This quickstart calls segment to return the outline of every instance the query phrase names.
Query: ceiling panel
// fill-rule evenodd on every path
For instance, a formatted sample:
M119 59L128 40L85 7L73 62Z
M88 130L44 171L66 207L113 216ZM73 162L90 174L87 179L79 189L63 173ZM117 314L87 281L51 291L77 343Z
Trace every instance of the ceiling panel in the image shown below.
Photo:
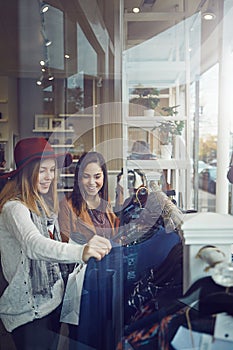
M6 75L37 77L40 69L38 63L43 55L44 51L41 33L41 20L39 10L39 5L37 0L10 0L1 3L0 20L0 41L1 45L0 66L0 75ZM156 0L152 6L147 6L143 5L143 0L124 0L125 14L125 19L126 39L125 48L131 48L141 43L153 38L159 34L164 33L178 23L185 17L190 16L200 8L200 5L206 6L206 0ZM75 22L80 16L78 4L79 0L47 0L51 5L67 13L69 20ZM165 46L161 39L156 45L156 49L150 53L150 59L156 59L155 55L159 54L161 60L171 55L171 48ZM132 7L136 5L142 8L142 13L138 16L145 16L140 18L136 15L132 14ZM70 38L66 36L65 47L72 47L69 42ZM57 35L61 45L63 44L60 31ZM56 50L53 54L54 58L61 54ZM56 65L62 68L62 62ZM152 21L150 16L154 16Z
M126 77L129 87L140 85L163 87L174 86L187 83L187 78L193 80L195 76L201 73L202 67L208 67L200 60L204 57L201 52L203 48L207 52L218 53L217 43L218 35L215 30L218 26L220 18L220 10L216 6L216 20L207 22L203 20L201 16L202 11L206 10L207 0L195 0L191 1L187 0L180 1L166 0L157 0L151 8L146 10L141 6L141 12L137 14L132 13L132 0L125 0L125 21L126 35L124 55L124 67L127 77ZM203 43L203 38L212 38L216 40L209 40ZM213 59L205 57L213 65ZM215 62L219 55L215 56Z
M127 37L125 45L126 48L130 47L143 41L143 40L147 40L171 27L175 25L184 19L189 17L201 9L205 9L206 7L207 0L156 0L152 6L145 6L143 1L124 0L125 16L125 27L127 31ZM134 6L138 6L140 8L140 12L135 14L132 10Z

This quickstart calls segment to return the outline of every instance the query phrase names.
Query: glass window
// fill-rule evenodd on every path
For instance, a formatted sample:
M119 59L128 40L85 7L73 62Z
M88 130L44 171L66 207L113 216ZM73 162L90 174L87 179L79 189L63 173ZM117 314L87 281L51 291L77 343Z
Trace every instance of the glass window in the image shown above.
M77 66L77 72L82 72L90 75L97 76L98 71L97 68L97 54L93 47L91 45L84 33L79 25L77 25L77 48L78 46L77 56L78 60L77 61L78 65Z

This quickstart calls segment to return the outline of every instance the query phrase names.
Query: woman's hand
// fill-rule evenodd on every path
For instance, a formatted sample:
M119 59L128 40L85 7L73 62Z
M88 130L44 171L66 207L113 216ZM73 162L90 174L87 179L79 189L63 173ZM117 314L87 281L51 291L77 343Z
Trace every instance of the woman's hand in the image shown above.
M85 246L83 252L83 256L82 258L84 262L87 262L91 256L97 259L98 260L100 260L111 251L112 246L109 240L103 237L96 235L94 237L89 240L89 241Z

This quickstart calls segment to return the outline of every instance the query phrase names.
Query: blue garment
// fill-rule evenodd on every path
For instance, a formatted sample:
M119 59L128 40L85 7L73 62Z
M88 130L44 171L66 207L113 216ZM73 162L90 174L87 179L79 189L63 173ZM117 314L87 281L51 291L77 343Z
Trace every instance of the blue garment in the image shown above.
M129 262L125 264L124 268L126 275L127 281L136 281L143 277L145 272L150 268L157 269L165 259L168 255L172 248L181 241L179 235L175 231L170 233L166 233L163 226L159 226L155 231L152 237L138 244L126 247L123 247L123 251L124 257L126 257ZM131 268L131 262L134 266L134 268Z
M123 264L122 247L117 247L112 249L111 253L100 261L97 261L93 258L89 259L84 280L83 291L80 310L79 325L77 326L70 325L70 350L87 350L85 349L111 350L115 349L118 340L123 326L123 296L122 292L123 284Z
M116 345L123 335L124 325L125 295L127 295L126 291L137 281L151 268L157 269L166 258L173 247L180 242L180 236L175 232L167 234L161 225L155 232L152 237L138 244L124 247L115 244L109 255L105 256L101 261L96 261L93 257L89 260L85 276L81 304L79 326L70 326L70 336L74 341L70 341L70 350L82 350L87 349L86 344L91 348L102 350L112 350L116 348Z

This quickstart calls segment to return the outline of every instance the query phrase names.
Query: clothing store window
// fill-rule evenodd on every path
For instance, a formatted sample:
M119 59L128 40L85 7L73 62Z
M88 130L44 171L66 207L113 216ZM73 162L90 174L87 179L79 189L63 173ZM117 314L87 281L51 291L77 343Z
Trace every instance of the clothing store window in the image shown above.
M84 33L79 25L77 25L77 46L78 50L77 55L78 60L77 61L77 72L82 72L89 75L96 76L97 76L97 54L93 47L91 45Z

